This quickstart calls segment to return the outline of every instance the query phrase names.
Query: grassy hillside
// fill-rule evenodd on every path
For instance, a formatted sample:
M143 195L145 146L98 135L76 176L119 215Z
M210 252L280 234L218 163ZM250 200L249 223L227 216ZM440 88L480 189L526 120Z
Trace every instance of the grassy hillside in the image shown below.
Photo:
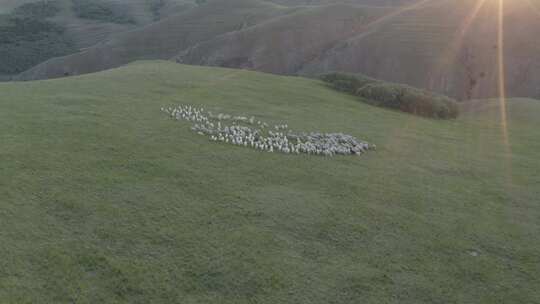
M143 62L101 73L49 81L0 84L0 137L2 141L0 190L0 303L437 303L539 303L540 227L539 125L540 101L520 99L508 100L508 146L502 135L498 101L471 102L457 121L437 121L370 106L349 95L336 92L317 80L224 69L176 65L166 62ZM159 108L180 103L199 105L215 111L258 116L272 122L286 121L292 129L345 132L378 145L377 151L360 157L316 157L273 154L211 142L189 130L189 124L168 119Z
M500 48L498 40L498 1L446 0L423 1L416 5L400 1L401 6L383 2L376 5L369 1L293 2L288 5L312 4L295 7L287 7L258 0L211 0L180 15L174 15L156 24L115 37L106 43L88 49L74 55L51 60L20 75L21 80L51 78L98 71L118 66L139 59L174 59L182 63L251 69L280 74L318 74L329 71L360 73L388 81L406 84L466 100L479 97L498 96L498 57ZM506 91L511 96L540 98L540 89L534 84L540 82L539 49L538 40L529 38L540 36L539 0L514 0L504 2L504 52Z
M52 20L58 25L67 28L68 32L78 47L83 48L88 47L108 37L112 34L128 30L151 23L164 17L176 14L196 6L195 0L23 0L2 0L0 3L0 14L8 14L18 7L27 3L37 3L45 1L56 5L60 7L60 11Z
M347 5L332 5L330 6L316 6L299 10L294 13L235 32L220 36L208 41L198 44L183 52L176 58L177 62L228 67L239 67L281 74L293 74L302 69L304 64L316 58L322 53L333 46L363 30L366 25L390 11L386 9L367 7L359 7Z
M188 47L228 32L239 30L271 18L282 15L294 10L256 0L211 0L183 13L172 16L151 24L138 30L122 33L105 42L72 55L52 59L21 74L18 78L23 80L51 78L88 73L115 67L140 59L169 59Z
M510 96L521 96L540 97L540 91L534 84L540 80L540 72L538 52L540 45L536 39L530 38L540 36L540 21L537 11L531 9L531 4L537 0L517 0L504 2L504 46L498 46L498 1L491 1L450 0L437 2L401 13L378 24L370 31L358 35L337 45L304 67L302 73L311 73L328 69L352 72L361 72L377 78L403 83L436 91L462 99L469 99L473 97L498 96L498 51L500 47L504 48L505 76L507 83L507 91Z
M322 15L315 8L296 16L261 25L255 28L219 37L194 47L180 55L180 62L231 67L246 67L261 71L284 74L315 74L330 71L341 71L364 74L389 81L407 84L464 99L497 96L498 72L497 55L498 1L485 1L474 14L479 1L463 0L436 0L418 6L390 7L375 9L371 6L350 7L342 12L336 11L341 5L319 8L326 15ZM539 51L540 45L537 39L529 38L540 36L540 21L537 10L531 9L532 2L528 0L505 1L504 12L504 44L507 90L511 96L527 96L540 97L540 92L535 83L540 82ZM355 10L364 12L366 16L362 24L350 16ZM335 14L325 13L333 10Z
M101 13L92 11L92 5L89 11L83 12L82 16L79 15L77 8L73 0L60 0L64 8L63 13L55 19L56 22L65 26L70 36L72 37L79 48L87 48L108 39L117 34L142 27L162 18L169 14L174 15L195 6L194 1L188 0L103 0L98 1L90 0L77 0L77 3L88 3L92 4L99 3L105 4L105 13ZM111 13L107 14L107 7ZM94 12L94 18L91 18ZM85 14L90 16L85 17Z
M498 54L502 47L504 54L506 89L509 96L540 98L540 88L534 84L540 82L540 42L529 37L540 37L540 0L513 0L504 2L503 46L498 46L498 1L450 0L421 1L419 6L407 1L385 1L357 0L301 1L289 2L253 0L209 0L196 7L193 1L171 0L150 3L146 0L114 2L116 6L125 8L126 20L135 20L137 24L125 23L108 23L72 17L57 17L59 23L69 25L66 31L82 51L73 55L52 59L21 74L17 79L24 80L43 79L82 74L112 68L139 59L174 59L181 63L250 69L281 74L318 74L329 71L360 73L388 81L402 83L465 100L497 96L499 73ZM161 17L163 21L138 29L141 24L146 24ZM70 0L57 0L63 3Z
M51 58L74 53L107 39L116 34L135 29L170 15L174 15L196 6L195 2L190 0L50 0L35 0L31 1L0 1L0 76L17 74L26 70Z

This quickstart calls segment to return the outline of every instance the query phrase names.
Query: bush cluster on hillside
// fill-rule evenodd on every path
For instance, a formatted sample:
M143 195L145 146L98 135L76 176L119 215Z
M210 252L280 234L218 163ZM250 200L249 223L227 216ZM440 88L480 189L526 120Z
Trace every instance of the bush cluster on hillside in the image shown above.
M21 72L52 57L61 56L75 51L73 44L70 40L64 33L64 28L57 25L46 19L53 16L59 11L55 1L40 1L23 5L14 10L11 14L3 17L0 26L0 69L0 74L16 74Z
M129 14L126 10L124 6L120 4L116 4L109 1L101 0L72 0L73 5L73 9L76 14L79 18L103 21L108 22L122 24L132 24L136 22Z
M332 73L321 76L322 80L330 84L334 89L346 92L360 97L366 102L373 105L394 109L409 113L426 117L445 119L456 118L459 114L458 104L455 100L448 97L423 90L404 85L386 82L378 80L362 75L357 75L342 73Z
M149 8L153 15L153 19L156 21L160 19L161 17L161 8L162 10L165 5L165 0L154 0L150 2L149 3Z
M33 2L24 4L18 7L14 10L13 15L25 18L42 19L49 18L47 17L52 17L58 13L59 9L55 0L43 0L38 2Z

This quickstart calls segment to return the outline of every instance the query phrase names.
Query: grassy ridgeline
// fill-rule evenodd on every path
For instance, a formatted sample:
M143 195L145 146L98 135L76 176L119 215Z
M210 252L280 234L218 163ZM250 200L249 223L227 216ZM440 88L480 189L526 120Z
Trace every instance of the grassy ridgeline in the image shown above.
M456 118L459 114L459 109L456 101L448 97L427 91L414 88L410 86L377 80L363 75L357 75L342 73L332 73L321 76L322 79L336 89L342 91L361 97L363 101L373 105L390 108L417 115L427 117L443 119L447 119Z
M456 120L432 120L357 102L356 98L327 88L321 81L296 77L286 77L236 70L179 65L168 62L143 62L100 73L57 80L0 84L0 161L0 303L207 303L211 304L396 303L539 303L540 299L536 278L540 272L540 214L539 101L508 100L508 142L502 136L498 101L476 102ZM255 116L272 123L287 122L292 129L302 131L343 132L378 145L377 151L360 157L316 157L265 153L242 147L214 143L190 130L191 124L169 119L159 107L190 103L212 111Z

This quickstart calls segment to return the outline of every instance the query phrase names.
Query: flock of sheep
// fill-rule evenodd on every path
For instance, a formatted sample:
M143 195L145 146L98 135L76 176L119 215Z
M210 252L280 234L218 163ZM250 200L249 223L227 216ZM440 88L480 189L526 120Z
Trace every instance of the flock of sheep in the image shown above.
M235 116L220 113L216 115L211 112L205 112L204 108L199 108L188 105L181 105L174 108L162 108L161 110L177 120L186 120L193 123L192 130L201 135L208 136L212 141L228 143L241 146L250 147L258 150L270 152L279 152L289 154L307 154L328 156L341 155L359 155L376 147L368 143L359 141L352 136L340 133L295 133L289 130L286 124L275 125L271 128L267 123L257 120L253 117Z

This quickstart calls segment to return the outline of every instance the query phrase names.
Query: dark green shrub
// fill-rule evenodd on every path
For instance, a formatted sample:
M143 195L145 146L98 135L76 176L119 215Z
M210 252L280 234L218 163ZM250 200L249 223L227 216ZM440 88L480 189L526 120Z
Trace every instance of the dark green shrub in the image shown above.
M126 10L124 5L120 4L116 4L108 1L102 0L72 0L73 5L73 9L75 13L79 18L103 21L108 22L122 24L129 24L135 23L135 20L130 16Z
M400 101L404 92L401 88L381 82L377 82L375 83L371 83L359 88L355 91L355 95L360 96L366 99L368 103L379 106L382 106L395 109L400 109L401 106Z
M22 5L15 9L11 14L3 16L0 25L0 74L11 75L19 73L50 58L65 55L76 51L71 41L65 34L64 28L46 19L55 15L59 10L55 1L41 1Z
M342 73L330 73L321 76L321 79L326 82L332 84L334 88L341 91L348 92L353 94L360 88L368 84L378 82L374 79L366 76L361 75L357 75Z
M37 19L43 19L47 18L52 17L58 13L59 9L56 1L51 1L43 0L41 1L24 4L18 7L13 11L13 15L16 17L30 18Z
M149 3L149 8L152 13L154 18L153 19L157 21L158 20L161 18L161 11L165 5L165 0L151 0L153 1Z
M448 97L405 85L391 83L378 80L365 76L340 73L332 73L321 76L322 80L330 84L334 89L350 93L360 97L367 103L377 106L389 108L426 117L445 119L456 118L460 112L456 101Z

